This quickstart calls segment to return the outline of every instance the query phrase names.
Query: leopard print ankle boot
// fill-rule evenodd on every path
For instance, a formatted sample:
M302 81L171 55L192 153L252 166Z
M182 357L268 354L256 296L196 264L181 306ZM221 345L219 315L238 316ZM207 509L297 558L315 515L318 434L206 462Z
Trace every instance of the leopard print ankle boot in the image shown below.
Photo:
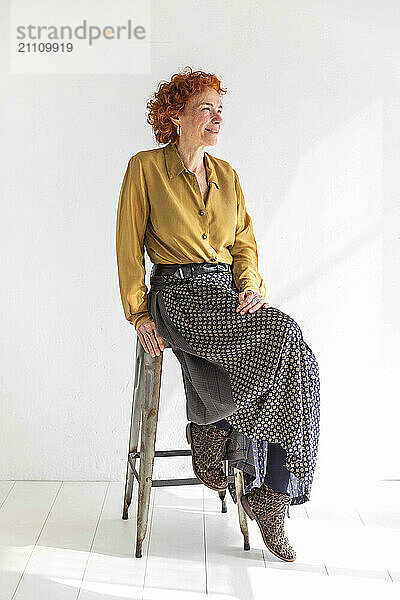
M255 519L260 529L264 542L269 550L275 555L286 561L294 561L297 555L284 532L284 519L286 509L289 516L290 495L285 493L278 493L264 485L260 488L254 488L247 494L243 496L241 500L244 510L251 519Z
M214 424L200 425L190 422L187 426L186 431L187 441L191 444L192 462L194 472L197 478L205 485L211 489L218 491L226 490L228 485L228 481L223 468L222 460L225 453L225 449L226 443L229 438L229 430L219 430Z

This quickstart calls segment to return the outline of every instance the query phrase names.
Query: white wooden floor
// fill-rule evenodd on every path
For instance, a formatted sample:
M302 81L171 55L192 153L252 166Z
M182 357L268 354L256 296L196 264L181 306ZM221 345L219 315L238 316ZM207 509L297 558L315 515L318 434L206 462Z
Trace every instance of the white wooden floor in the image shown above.
M109 600L130 599L197 600L209 597L217 600L276 598L338 598L355 594L378 599L400 599L400 482L385 482L375 487L360 506L318 506L311 501L303 505L290 507L290 519L285 518L287 534L297 553L297 560L292 563L283 562L266 550L256 524L249 520L251 551L245 552L237 518L237 509L228 495L228 513L221 514L218 494L201 485L153 488L148 532L141 560L134 557L135 540L136 482L129 520L121 520L124 483L78 482L2 481L0 485L0 600Z

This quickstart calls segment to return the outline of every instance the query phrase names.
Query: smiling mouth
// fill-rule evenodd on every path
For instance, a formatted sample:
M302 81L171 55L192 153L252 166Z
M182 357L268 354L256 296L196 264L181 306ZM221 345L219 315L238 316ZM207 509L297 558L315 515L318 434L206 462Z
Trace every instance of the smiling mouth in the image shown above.
M212 133L218 133L218 130L215 131L207 128L205 128L206 130Z

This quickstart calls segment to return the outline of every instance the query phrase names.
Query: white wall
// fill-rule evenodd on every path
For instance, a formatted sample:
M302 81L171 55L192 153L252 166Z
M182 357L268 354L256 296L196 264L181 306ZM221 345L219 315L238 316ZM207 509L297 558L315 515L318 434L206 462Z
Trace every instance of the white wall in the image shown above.
M345 490L368 491L358 486L380 478L399 478L397 373L399 368L399 161L400 101L399 97L400 9L397 0L357 0L203 1L152 1L152 71L141 75L20 75L8 73L8 2L1 5L3 52L2 180L1 359L0 479L124 480L137 333L124 319L119 295L115 253L115 223L118 194L128 159L138 150L157 147L150 127L145 121L145 103L160 82L187 65L219 74L228 91L224 99L224 124L217 147L209 147L210 153L229 161L239 173L259 246L260 270L267 284L270 304L295 317L319 362L321 378L321 431L319 461L313 487L335 495ZM165 352L158 449L188 447L184 438L185 402L179 364L169 349ZM157 459L156 476L192 476L188 459Z

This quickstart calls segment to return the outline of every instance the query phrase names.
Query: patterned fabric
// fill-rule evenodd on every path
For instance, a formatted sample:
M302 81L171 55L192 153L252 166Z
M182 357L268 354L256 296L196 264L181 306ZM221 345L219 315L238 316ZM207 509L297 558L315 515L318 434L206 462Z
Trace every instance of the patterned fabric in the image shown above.
M288 561L294 561L296 557L296 553L290 543L284 531L284 522L285 512L290 503L290 496L286 494L278 493L266 486L253 489L250 493L245 495L241 500L243 507L250 518L255 519L259 527L264 541L268 549L281 559Z
M154 294L151 302L153 318L160 333L169 343L181 363L186 392L195 392L205 405L213 405L214 421L225 418L242 437L244 444L242 457L234 466L243 467L246 492L264 482L268 460L268 442L280 444L286 452L286 467L290 473L288 489L292 504L301 504L309 500L318 449L320 410L320 388L318 363L312 351L303 339L301 329L294 319L274 306L263 307L253 313L240 314L235 311L238 304L238 290L234 284L231 271L199 274L195 277L178 280L171 275L164 275L165 286ZM188 419L195 422L196 408L193 404L188 407ZM229 490L236 503L234 486L229 485ZM229 463L229 473L233 473L233 463ZM187 393L188 400L196 397ZM228 414L224 401L230 406Z

